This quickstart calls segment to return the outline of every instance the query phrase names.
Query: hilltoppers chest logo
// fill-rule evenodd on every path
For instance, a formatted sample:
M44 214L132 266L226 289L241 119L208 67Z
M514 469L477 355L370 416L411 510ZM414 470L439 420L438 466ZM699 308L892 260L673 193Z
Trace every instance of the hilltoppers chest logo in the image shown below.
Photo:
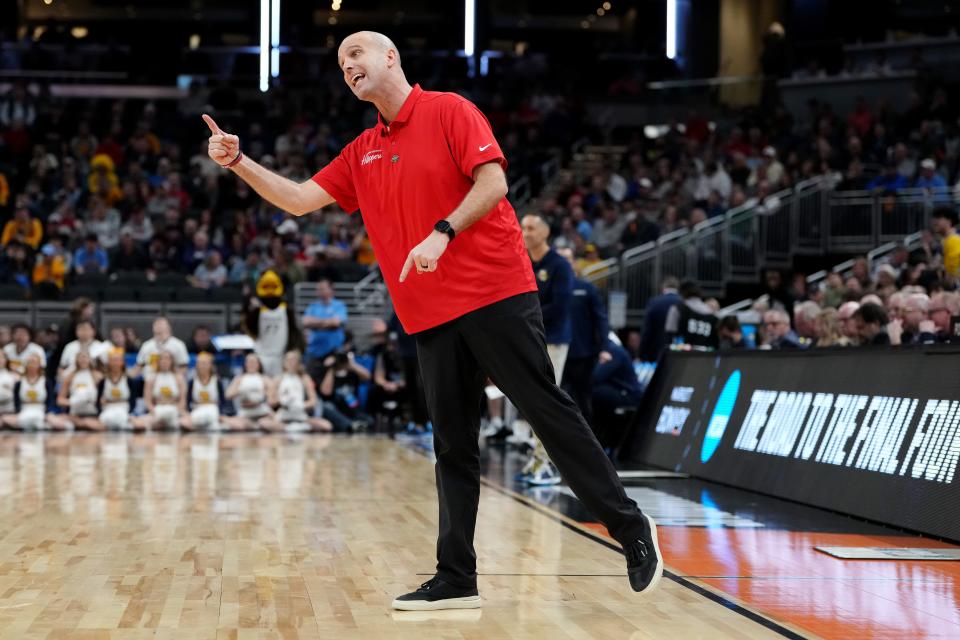
M382 149L374 149L376 150L371 150L365 153L361 161L361 165L366 165L382 157Z

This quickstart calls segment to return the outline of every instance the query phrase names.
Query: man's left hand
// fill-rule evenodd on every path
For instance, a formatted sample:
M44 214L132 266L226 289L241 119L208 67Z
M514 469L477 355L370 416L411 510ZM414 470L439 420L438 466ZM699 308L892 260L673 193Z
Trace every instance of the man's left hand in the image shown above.
M399 278L400 282L404 282L411 269L415 267L418 274L428 273L436 271L440 256L444 253L450 238L445 234L434 231L423 241L410 251L404 264Z

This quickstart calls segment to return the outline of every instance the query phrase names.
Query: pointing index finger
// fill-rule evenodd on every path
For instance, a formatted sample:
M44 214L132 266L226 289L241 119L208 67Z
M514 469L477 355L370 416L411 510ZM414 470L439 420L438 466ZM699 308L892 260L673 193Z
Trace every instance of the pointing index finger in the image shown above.
M219 127L212 117L206 114L202 114L202 118L209 128L213 134L217 134L226 135Z
M402 268L399 280L401 283L404 282L409 272L413 265L414 261L412 251L408 256Z

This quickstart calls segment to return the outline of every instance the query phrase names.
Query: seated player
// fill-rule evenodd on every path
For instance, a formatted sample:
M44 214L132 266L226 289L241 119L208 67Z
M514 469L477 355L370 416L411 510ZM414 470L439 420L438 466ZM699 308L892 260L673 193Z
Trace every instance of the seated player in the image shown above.
M305 372L302 365L302 352L293 348L285 353L282 366L282 373L272 381L268 391L269 403L278 409L275 417L269 417L261 419L261 426L270 431L312 431L331 432L334 426L326 419L313 417L312 415L317 403L317 396L314 382Z
M8 368L8 359L5 353L0 349L0 419L4 416L16 414L15 389L16 385L19 379L19 375L15 373Z
M14 396L16 403L16 413L3 416L3 423L9 427L21 430L34 430L45 429L50 427L61 428L63 423L53 424L47 424L47 402L48 398L46 378L43 371L43 362L38 354L30 353L23 359L24 373L15 386Z
M269 389L271 384L269 378L263 374L261 361L255 353L248 353L244 361L244 371L232 380L225 393L225 398L234 402L236 409L237 415L229 418L224 418L224 422L231 428L235 430L252 430L260 428L260 421L264 418L274 418L273 413L267 402Z
M72 361L61 383L56 405L66 410L66 414L56 414L49 417L50 422L61 428L69 428L71 424L76 429L100 431L103 427L98 418L99 410L97 400L97 390L104 375L92 368L92 360L90 352L82 349L71 356Z
M187 385L187 406L189 413L181 418L181 426L186 430L219 430L221 419L220 405L224 395L222 385L214 367L214 358L209 352L202 352L197 355L194 374Z
M186 384L181 374L176 370L173 353L162 349L157 356L156 372L145 379L144 386L144 401L148 415L133 418L134 425L149 429L178 429L181 416L185 415L186 399Z
M133 429L136 425L131 421L131 416L135 403L135 398L130 380L127 376L125 362L125 355L122 349L115 347L108 353L105 373L98 386L98 395L100 411L99 420L103 429L116 430L126 430Z

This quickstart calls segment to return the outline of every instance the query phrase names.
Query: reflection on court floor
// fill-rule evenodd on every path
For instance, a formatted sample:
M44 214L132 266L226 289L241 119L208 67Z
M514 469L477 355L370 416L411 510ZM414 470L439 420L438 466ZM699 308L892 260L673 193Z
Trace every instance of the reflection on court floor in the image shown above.
M626 487L627 495L637 503L641 510L651 515L660 526L719 527L736 527L740 528L763 527L762 523L721 510L711 503L705 493L702 500L698 502L650 488ZM569 496L574 497L572 490L565 486L560 486L557 490Z

